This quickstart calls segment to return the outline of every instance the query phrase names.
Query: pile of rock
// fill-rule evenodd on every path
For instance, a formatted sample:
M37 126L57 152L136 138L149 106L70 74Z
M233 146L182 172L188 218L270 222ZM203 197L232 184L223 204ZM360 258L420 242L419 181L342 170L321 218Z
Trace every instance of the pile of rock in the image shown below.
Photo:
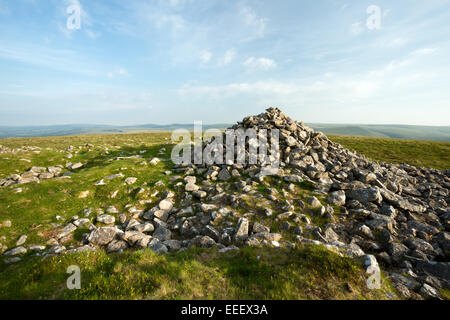
M318 189L328 193L328 204L341 207L341 212L346 214L347 218L331 225L329 229L338 234L340 240L356 248L374 253L386 268L396 268L416 277L437 277L433 284L440 287L450 285L450 274L448 264L450 253L450 211L448 206L450 185L449 170L442 171L425 168L419 168L404 164L390 164L374 162L331 141L323 134L289 118L276 108L272 108L257 116L248 117L231 128L235 129L280 130L280 141L281 169L278 174L286 182L308 181L314 183ZM264 179L259 174L262 166L260 162L256 165L186 165L187 174L202 173L206 181L227 181L233 176L249 175L253 181L260 182ZM185 191L198 192L189 184ZM318 231L318 239L327 242L325 237ZM202 146L206 148L214 143L214 139ZM241 181L241 189L247 184ZM219 191L215 197L223 197ZM326 210L321 209L322 214L326 214ZM226 141L225 133L221 140ZM415 288L409 284L408 289ZM248 145L246 150L248 158Z
M21 174L14 174L10 176L0 180L0 187L6 187L17 184L24 184L32 182L40 183L40 180L45 180L50 179L61 176L63 170L63 166L59 165L60 166L52 166L47 168L45 167L38 167L34 166L29 170Z

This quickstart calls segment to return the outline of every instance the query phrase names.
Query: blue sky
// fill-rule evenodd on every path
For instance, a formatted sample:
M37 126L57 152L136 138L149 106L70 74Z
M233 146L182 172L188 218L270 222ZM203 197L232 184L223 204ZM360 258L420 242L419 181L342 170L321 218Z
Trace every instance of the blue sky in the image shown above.
M388 124L450 125L450 0L402 1L282 0L278 1L222 0L0 0L0 125L39 125L84 123L97 124L190 123L197 119L207 123L234 122L249 114L258 114L270 106L278 106L293 118L306 122ZM67 29L67 8L74 5L81 8L80 29ZM374 12L367 13L367 8L374 5L380 9L379 28L368 28L367 21Z

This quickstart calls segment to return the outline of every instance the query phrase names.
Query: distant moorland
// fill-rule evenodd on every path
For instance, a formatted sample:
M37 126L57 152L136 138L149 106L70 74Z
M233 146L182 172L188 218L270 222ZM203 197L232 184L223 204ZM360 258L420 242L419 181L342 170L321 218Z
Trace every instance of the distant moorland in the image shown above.
M422 140L433 140L450 142L450 126L423 126L401 125L371 125L349 124L328 124L306 123L311 127L326 134L335 135L374 137L403 139ZM0 138L55 136L65 136L85 134L114 133L121 133L145 131L155 130L162 131L169 131L181 128L193 129L193 124L178 124L162 125L150 124L130 126L96 125L80 124L82 125L63 125L41 126L0 126ZM229 124L212 124L210 125L203 125L203 129L215 128L222 129L232 126Z

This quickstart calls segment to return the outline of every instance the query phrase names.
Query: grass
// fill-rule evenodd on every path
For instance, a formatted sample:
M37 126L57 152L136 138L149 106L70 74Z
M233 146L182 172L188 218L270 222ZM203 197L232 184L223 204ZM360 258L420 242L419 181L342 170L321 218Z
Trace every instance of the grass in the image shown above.
M102 251L54 257L44 261L30 257L28 263L10 265L0 273L0 299L245 299L387 299L387 292L394 292L384 279L380 290L370 290L365 286L366 276L361 266L352 259L342 257L319 246L309 245L288 251L290 249L246 248L240 251L221 254L214 249L191 249L185 252L165 256L157 255L149 250L133 251L108 255ZM69 265L78 265L81 271L81 290L67 290L66 281L69 276L66 272Z
M102 251L57 257L43 261L27 254L19 264L7 265L0 258L0 298L9 299L21 298L30 299L141 299L232 299L236 298L267 299L385 299L388 282L380 292L365 290L363 268L355 263L320 248L303 247L287 253L282 249L245 249L240 252L221 255L214 251L193 250L183 253L158 256L149 251L130 252L108 255ZM96 216L95 210L113 205L122 213L127 213L129 205L144 209L154 205L166 190L176 191L175 185L178 180L169 182L176 174L164 175L164 171L173 169L170 160L170 133L166 132L95 135L0 140L0 144L7 147L38 146L40 152L30 151L0 154L0 178L27 171L33 166L64 166L68 162L82 162L85 166L76 170L70 179L52 179L23 185L0 188L0 222L11 220L12 228L0 227L0 242L12 249L22 234L29 235L26 244L44 244L76 215L82 217L84 208L92 208L91 220ZM442 169L450 169L450 143L331 136L331 139L376 160L407 163ZM82 290L70 291L65 288L66 270L71 263L80 265L84 284ZM125 177L138 177L136 184L129 186L123 182L124 178L109 181L105 186L94 186L101 178L121 172ZM296 184L296 197L304 200L312 194L312 186L306 183ZM83 230L79 230L65 246L75 245L82 237ZM155 166L141 163L157 156L164 161ZM260 220L276 231L278 226L265 217ZM66 147L74 145L73 158L67 159ZM110 160L139 154L142 158ZM88 198L78 198L81 191L90 191ZM255 203L244 204L243 212L253 207ZM139 200L151 200L152 204L140 205ZM280 182L273 181L274 187L281 192ZM117 198L111 199L110 194L119 190ZM157 181L165 182L163 187L154 186ZM355 289L351 292L346 289L347 284ZM62 217L63 221L56 220L57 215ZM13 192L21 187L22 193ZM158 190L158 195L152 196Z
M336 136L330 135L329 139L342 145L352 150L364 155L373 160L378 161L383 161L389 163L404 163L420 167L426 167L438 169L450 169L450 142L427 141L409 140L382 138L375 138L352 136Z

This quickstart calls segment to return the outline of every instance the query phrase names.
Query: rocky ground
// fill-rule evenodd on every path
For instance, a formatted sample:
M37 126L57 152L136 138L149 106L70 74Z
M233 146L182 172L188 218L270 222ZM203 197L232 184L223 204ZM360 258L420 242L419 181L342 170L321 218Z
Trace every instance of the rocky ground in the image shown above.
M87 208L67 221L63 217L55 227L51 238L41 244L27 245L27 234L20 235L12 249L0 244L5 263L20 263L22 255L32 252L36 255L44 257L103 248L109 253L132 249L149 248L159 254L185 250L193 246L204 247L218 247L219 252L227 252L246 247L292 248L302 244L316 243L342 255L365 261L366 268L373 270L380 268L388 275L397 291L404 299L441 298L441 289L450 289L450 211L448 206L450 181L449 170L438 170L372 161L329 140L325 135L289 118L276 108L271 108L259 115L245 118L232 128L254 128L258 131L280 129L281 168L275 176L261 176L263 164L259 162L254 165L199 165L181 164L165 172L174 190L165 189L165 182L159 180L155 185L162 188L151 195L156 201L141 199L138 204L125 206L126 211L114 205L103 208ZM90 164L71 162L72 154L80 151L73 147L64 150L66 163L47 167L33 167L24 173L11 175L0 180L2 188L15 187L14 192L20 193L22 185L49 179L70 179L71 174ZM94 184L96 189L118 180L131 190L139 179L120 172L100 178ZM78 244L64 245L71 241L76 230L86 230ZM0 152L20 154L23 150L0 147ZM146 164L153 167L165 159L151 158ZM79 200L90 196L90 190L77 194ZM2 221L2 228L11 228L11 221ZM115 190L107 196L113 200L120 190ZM121 158L131 158L140 161L141 156L138 154ZM134 193L146 192L140 186ZM83 149L91 149L94 145L85 145ZM202 144L206 149L213 141ZM164 147L158 151L163 154L167 151ZM109 160L121 160L117 157Z

